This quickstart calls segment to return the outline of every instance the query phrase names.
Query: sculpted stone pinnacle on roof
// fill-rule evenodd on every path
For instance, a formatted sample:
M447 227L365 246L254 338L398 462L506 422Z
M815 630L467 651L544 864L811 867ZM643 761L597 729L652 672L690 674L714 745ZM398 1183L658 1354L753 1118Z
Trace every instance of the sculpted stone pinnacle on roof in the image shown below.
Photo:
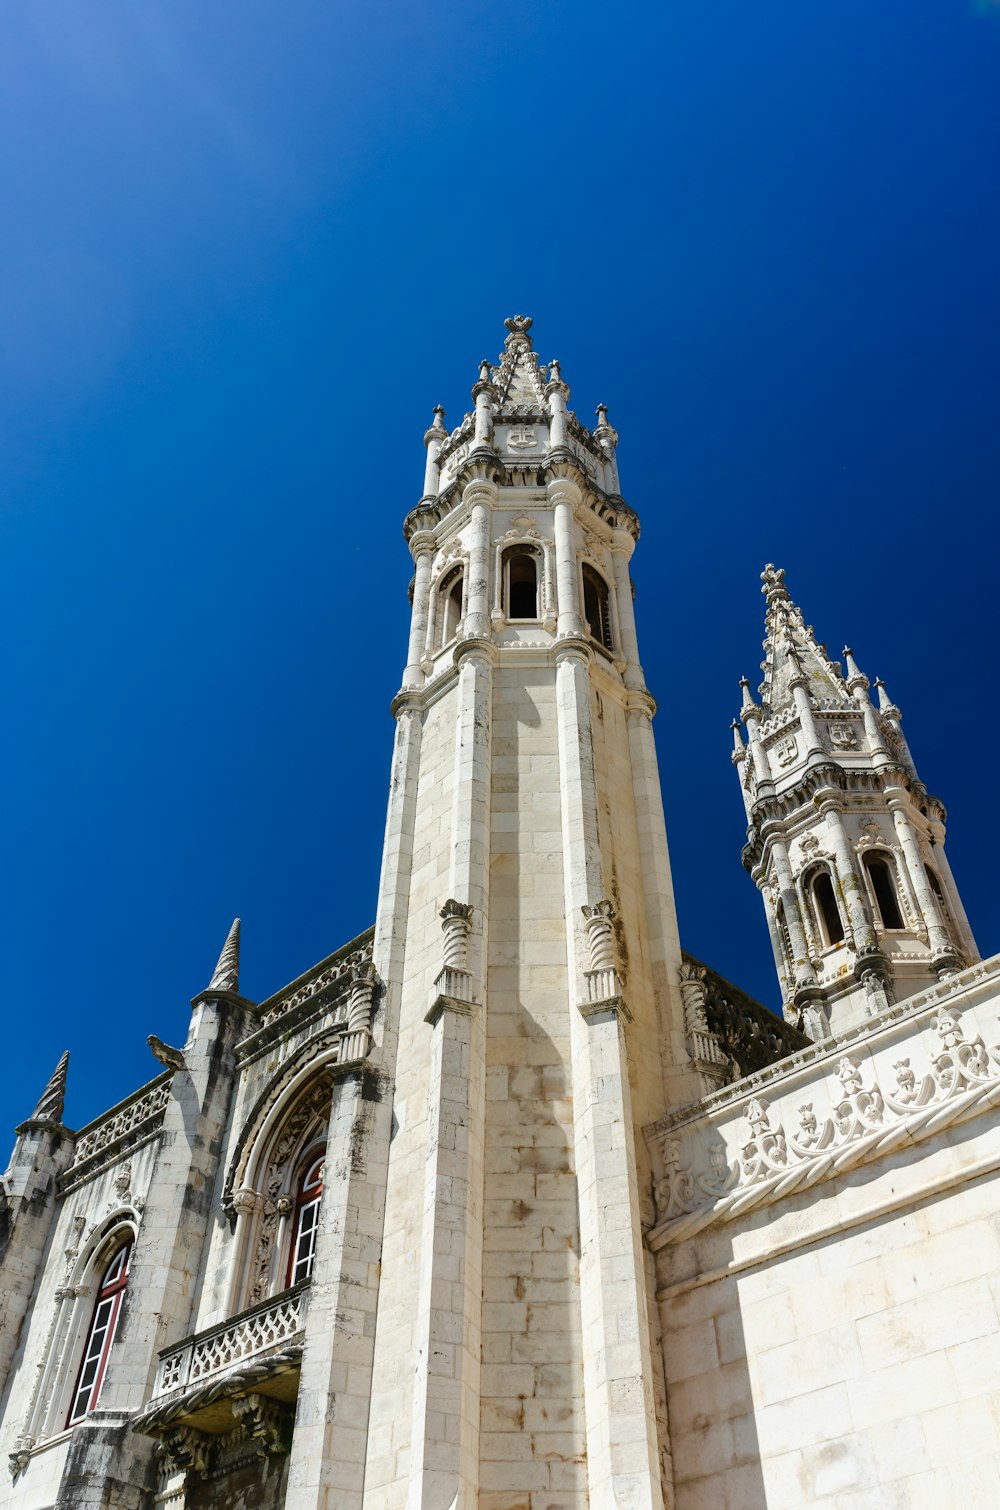
M39 1100L30 1120L57 1123L61 1121L64 1108L69 1053L68 1049L62 1055Z
M238 992L239 988L240 929L240 919L236 918L231 927L208 987L209 991L225 991Z
M785 583L785 572L769 563L761 574L762 592L766 598L764 678L760 688L762 714L766 718L794 705L792 687L797 680L804 680L810 697L815 702L829 698L848 705L851 701L849 691L843 680L839 664L829 659L825 646L818 644L811 625L805 625L800 609L792 602Z

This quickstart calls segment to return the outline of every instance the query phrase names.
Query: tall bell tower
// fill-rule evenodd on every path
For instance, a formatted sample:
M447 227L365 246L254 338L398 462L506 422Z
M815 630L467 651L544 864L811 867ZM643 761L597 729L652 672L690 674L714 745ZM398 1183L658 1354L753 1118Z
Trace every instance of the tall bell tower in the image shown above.
M851 1026L980 958L944 851L945 809L920 781L902 729L900 713L878 680L876 704L850 649L843 650L844 664L832 661L789 596L783 571L768 565L762 574L766 608L764 677L757 704L744 677L741 718L747 743L734 722L734 753L749 824L743 859L763 896L786 1015L816 1039Z
M427 433L423 495L403 526L415 566L407 663L394 708L397 726L375 943L375 964L384 987L375 1050L394 1095L364 1506L375 1510L472 1510L493 1495L551 1496L561 1505L661 1508L666 1429L652 1284L641 1237L652 1215L643 1125L698 1094L685 1047L678 938L651 721L655 710L640 667L629 567L640 525L620 494L615 432L602 405L592 431L576 419L558 362L538 363L528 317L512 317L499 363L481 363L471 411L449 434L439 408Z

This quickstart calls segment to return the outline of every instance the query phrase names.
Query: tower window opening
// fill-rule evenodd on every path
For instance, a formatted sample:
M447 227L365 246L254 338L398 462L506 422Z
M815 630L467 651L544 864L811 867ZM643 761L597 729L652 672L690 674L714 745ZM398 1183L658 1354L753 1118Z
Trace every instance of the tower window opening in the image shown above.
M308 1156L297 1186L287 1282L290 1286L311 1277L314 1261L320 1202L322 1196L325 1167L325 1150L314 1150Z
M96 1407L106 1373L109 1356L114 1341L129 1272L133 1241L131 1236L114 1253L103 1274L84 1348L66 1426L75 1425Z
M810 887L816 919L824 945L832 946L841 943L845 936L845 930L836 898L832 878L828 871L822 869L814 873L810 883Z
M901 929L905 927L899 904L893 869L887 857L879 854L867 854L864 858L864 864L870 883L882 924L887 929Z
M613 649L610 619L609 593L607 584L598 572L588 563L584 563L582 568L584 596L584 615L588 623L591 636L609 651Z
M538 559L531 550L519 549L508 552L504 558L506 617L511 620L538 620Z
M440 633L440 643L442 647L455 637L462 615L464 571L462 566L456 566L442 580L438 589Z

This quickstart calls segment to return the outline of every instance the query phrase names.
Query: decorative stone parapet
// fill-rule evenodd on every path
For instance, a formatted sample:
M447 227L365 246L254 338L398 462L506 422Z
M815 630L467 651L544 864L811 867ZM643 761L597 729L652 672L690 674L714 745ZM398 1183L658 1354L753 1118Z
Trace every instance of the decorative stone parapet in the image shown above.
M76 1136L73 1161L59 1179L59 1194L64 1195L97 1173L155 1136L161 1127L169 1098L172 1072L165 1072L85 1127Z
M685 1240L712 1224L724 1222L926 1138L1000 1104L1000 1040L995 1007L1000 968L999 955L886 1010L857 1027L811 1046L705 1098L697 1107L672 1113L644 1131L653 1157L657 1222L646 1238L652 1250Z

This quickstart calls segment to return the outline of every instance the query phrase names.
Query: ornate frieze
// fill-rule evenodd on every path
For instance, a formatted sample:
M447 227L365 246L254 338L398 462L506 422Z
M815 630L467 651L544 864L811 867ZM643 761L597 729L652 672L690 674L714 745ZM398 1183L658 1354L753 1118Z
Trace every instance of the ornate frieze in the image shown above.
M734 1102L735 1086L715 1094L685 1128L679 1113L646 1131L654 1153L657 1224L648 1238L653 1247L684 1240L710 1224L725 1221L934 1134L943 1128L1000 1104L1000 1030L989 1048L967 1011L960 1012L950 999L934 1009L935 994L951 995L943 985L882 1014L883 1043L874 1044L871 1025L809 1049L784 1066L755 1076L746 1087L751 1093ZM969 987L990 971L980 965L955 978ZM922 1069L913 1050L925 1057Z

